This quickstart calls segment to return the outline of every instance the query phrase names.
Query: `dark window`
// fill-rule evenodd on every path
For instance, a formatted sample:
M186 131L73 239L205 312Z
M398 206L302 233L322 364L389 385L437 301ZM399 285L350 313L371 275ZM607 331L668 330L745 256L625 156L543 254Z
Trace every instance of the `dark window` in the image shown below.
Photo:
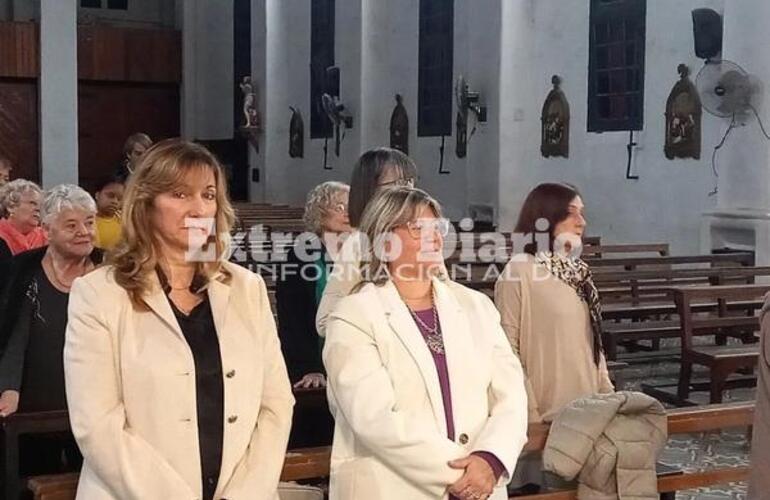
M454 0L420 0L419 25L418 113L418 136L436 136L451 135L452 131L453 71L454 21Z
M322 105L322 95L325 91L326 85L326 68L334 66L335 60L334 54L335 28L335 0L311 0L311 31L310 94L311 98L310 117L310 138L332 137L332 123L324 112Z
M590 27L590 41L588 95L588 132L595 132L625 130L641 130L643 126L643 112L646 24L646 0L591 0Z
M123 10L128 10L128 0L108 0L107 3L108 9Z
M81 0L79 5L83 8L101 8L102 6L102 0Z

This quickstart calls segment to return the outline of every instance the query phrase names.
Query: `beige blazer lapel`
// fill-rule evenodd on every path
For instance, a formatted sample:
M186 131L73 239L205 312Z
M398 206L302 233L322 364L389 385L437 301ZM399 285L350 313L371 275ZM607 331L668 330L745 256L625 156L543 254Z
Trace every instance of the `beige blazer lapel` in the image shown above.
M183 334L174 314L168 299L161 286L157 276L154 272L150 277L151 283L150 289L144 298L144 301L151 310L170 328L181 338L184 339Z
M442 396L436 367L429 349L424 339L407 308L401 299L395 286L389 282L381 287L376 287L376 291L380 296L389 325L412 356L423 378L437 425L446 434L446 422Z
M207 292L218 337L222 337L226 331L225 329L227 314L230 303L230 285L223 283L213 277L207 288Z

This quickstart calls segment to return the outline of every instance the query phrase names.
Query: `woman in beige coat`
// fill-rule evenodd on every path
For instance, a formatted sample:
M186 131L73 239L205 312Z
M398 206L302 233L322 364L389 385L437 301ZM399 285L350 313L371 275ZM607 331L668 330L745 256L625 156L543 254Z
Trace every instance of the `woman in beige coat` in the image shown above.
M586 226L583 202L577 190L565 184L540 184L528 195L521 210L515 233L520 234L535 234L540 246L535 243L526 246L523 253L514 255L498 279L495 288L495 303L501 315L502 325L514 350L523 365L528 402L529 422L550 422L573 400L594 394L613 392L601 344L601 305L587 264L572 253L578 251ZM527 455L520 461L514 484L550 484L550 478L541 476L539 455Z
M217 160L201 146L172 139L158 144L144 154L129 182L123 209L123 239L109 265L77 280L72 287L64 355L66 387L72 430L84 457L77 498L86 500L215 499L241 500L274 499L290 430L293 399L264 283L258 276L226 262L226 238L234 215L226 196L225 179Z

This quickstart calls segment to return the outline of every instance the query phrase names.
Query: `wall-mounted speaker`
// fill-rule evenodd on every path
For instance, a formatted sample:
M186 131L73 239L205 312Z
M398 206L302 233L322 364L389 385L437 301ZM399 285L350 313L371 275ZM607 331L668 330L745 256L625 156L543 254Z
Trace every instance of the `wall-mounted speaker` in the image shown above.
M713 59L720 55L722 51L723 29L723 20L721 15L712 9L704 8L692 10L694 42L696 56L702 59Z

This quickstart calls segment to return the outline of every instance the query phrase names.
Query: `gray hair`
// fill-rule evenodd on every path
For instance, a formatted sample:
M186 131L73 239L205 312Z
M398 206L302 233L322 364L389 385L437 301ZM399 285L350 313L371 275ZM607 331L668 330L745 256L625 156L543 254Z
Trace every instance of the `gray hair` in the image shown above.
M32 192L42 194L41 188L33 182L25 179L17 179L7 183L0 188L0 213L7 215L11 209L15 208L20 204L22 196L28 192Z
M89 193L82 188L78 186L70 184L62 184L46 190L41 210L41 222L45 224L49 223L64 210L69 209L78 209L96 214L96 203Z
M350 188L347 184L334 181L328 181L318 185L309 192L306 201L303 217L303 221L307 230L319 235L323 232L322 223L323 219L333 207L334 197L341 192L349 192Z
M443 217L441 206L438 201L421 189L408 186L382 188L369 203L363 213L359 230L365 238L366 243L363 247L361 265L362 285L367 282L372 282L376 284L384 284L389 278L385 262L381 260L377 246L393 229L414 220L422 207L430 207L438 219Z

